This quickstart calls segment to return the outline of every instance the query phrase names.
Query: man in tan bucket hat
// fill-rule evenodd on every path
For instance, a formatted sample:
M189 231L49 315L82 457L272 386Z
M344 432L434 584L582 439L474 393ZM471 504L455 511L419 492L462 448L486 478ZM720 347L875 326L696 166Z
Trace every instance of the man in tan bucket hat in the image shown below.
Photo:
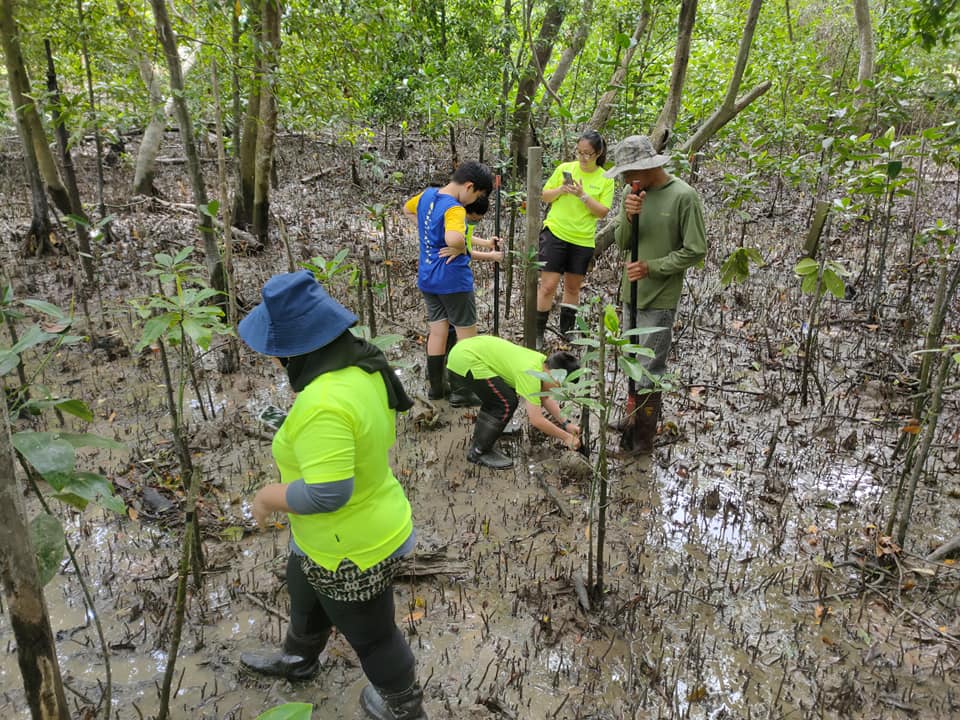
M654 378L664 374L672 339L672 329L686 269L701 261L706 256L707 244L701 203L697 192L682 180L667 173L663 167L671 157L658 153L647 137L636 135L626 138L613 149L614 167L605 173L607 177L619 176L626 186L617 222L616 238L621 251L630 252L632 222L637 218L637 261L626 261L622 292L625 320L629 315L626 299L631 297L630 284L637 282L636 327L653 327L661 329L636 338L636 342L652 349L655 356L638 358L651 376L639 382L639 392L629 397L620 448L631 453L652 453L661 409L661 392L652 392Z

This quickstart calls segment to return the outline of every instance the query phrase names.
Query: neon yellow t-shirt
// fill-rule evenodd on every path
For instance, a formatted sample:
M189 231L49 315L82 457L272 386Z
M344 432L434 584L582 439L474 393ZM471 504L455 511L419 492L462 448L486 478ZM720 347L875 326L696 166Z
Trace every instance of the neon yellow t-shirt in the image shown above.
M469 371L474 378L479 380L495 377L500 377L521 396L534 405L541 405L542 398L536 394L542 391L541 382L531 371L543 372L546 358L542 353L514 344L504 339L494 336L481 335L458 341L449 353L447 367L452 371L465 377Z
M347 504L333 512L305 515L289 514L290 528L297 546L317 564L334 572L345 557L364 570L386 559L404 543L412 532L411 508L402 488L389 467L388 454L396 439L395 411L389 408L382 375L353 366L319 375L297 397L287 417L274 437L272 448L283 484L303 478L307 484L331 482L354 478L353 493Z
M574 245L585 247L595 247L595 236L598 219L576 195L565 194L560 196L552 203L544 224L557 238ZM603 177L604 169L598 166L592 173L583 173L578 162L560 163L544 186L544 190L554 189L563 185L563 171L569 171L575 181L582 182L585 193L609 209L613 201L615 186L615 179Z

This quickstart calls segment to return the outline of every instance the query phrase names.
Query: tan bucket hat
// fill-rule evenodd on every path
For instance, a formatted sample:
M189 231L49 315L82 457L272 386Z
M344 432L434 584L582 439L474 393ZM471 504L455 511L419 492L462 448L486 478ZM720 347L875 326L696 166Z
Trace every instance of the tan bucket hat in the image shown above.
M644 170L663 166L670 161L670 156L657 153L648 137L639 135L634 135L626 138L613 148L613 154L615 165L603 175L608 178L613 178L622 173L635 170Z

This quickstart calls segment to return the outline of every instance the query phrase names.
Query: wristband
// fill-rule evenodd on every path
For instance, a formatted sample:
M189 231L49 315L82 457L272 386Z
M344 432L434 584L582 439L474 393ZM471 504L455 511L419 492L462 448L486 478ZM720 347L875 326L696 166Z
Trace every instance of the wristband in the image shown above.
M584 204L587 204L589 197L585 192L584 194L580 195L579 198Z
M560 424L561 429L566 430L569 425L572 422L568 419L564 419Z

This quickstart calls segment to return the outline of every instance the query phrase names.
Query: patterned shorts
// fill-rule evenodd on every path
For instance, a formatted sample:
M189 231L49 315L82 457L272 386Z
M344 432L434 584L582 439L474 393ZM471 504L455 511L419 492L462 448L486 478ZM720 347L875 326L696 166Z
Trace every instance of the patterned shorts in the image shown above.
M341 602L365 602L378 596L389 588L398 570L402 557L389 558L365 570L361 570L351 561L344 559L337 571L331 571L314 563L308 556L300 556L301 567L311 587L319 594Z

